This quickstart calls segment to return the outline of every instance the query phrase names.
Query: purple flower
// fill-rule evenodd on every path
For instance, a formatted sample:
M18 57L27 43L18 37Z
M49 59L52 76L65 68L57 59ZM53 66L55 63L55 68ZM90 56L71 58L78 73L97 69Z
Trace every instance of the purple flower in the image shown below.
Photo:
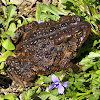
M53 74L51 77L51 78L53 82L49 87L49 91L50 90L54 88L58 88L58 92L59 94L63 94L64 92L64 87L67 87L67 83L73 84L72 83L67 81L63 83L60 82L59 78L55 75Z
M45 22L43 21L41 21L40 18L38 24L43 23Z
M6 7L7 5L6 1L2 0L2 2Z

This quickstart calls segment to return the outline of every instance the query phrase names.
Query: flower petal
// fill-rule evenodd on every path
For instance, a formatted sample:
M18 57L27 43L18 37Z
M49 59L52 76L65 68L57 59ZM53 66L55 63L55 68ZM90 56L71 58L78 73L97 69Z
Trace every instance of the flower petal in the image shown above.
M4 1L2 0L3 3L6 7L7 5L6 1Z
M54 73L51 77L51 78L54 83L59 82L61 81L59 79Z
M41 21L40 18L38 24L43 23L45 22L43 21Z
M61 84L65 87L67 87L67 83L73 84L72 83L67 81Z
M65 87L67 87L67 85L68 81L65 82L61 84Z
M48 89L50 90L53 89L53 88L55 84L54 83L50 85Z
M63 94L64 92L64 88L61 84L58 88L58 92L59 94Z

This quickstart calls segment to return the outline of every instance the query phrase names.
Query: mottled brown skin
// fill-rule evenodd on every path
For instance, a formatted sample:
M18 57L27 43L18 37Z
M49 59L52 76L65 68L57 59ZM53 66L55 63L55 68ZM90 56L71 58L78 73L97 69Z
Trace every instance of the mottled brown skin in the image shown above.
M16 35L15 39L13 39L14 42L18 42L16 40L20 41L17 45L15 50L14 53L15 53L17 57L16 58L12 57L8 57L7 62L7 63L9 66L7 70L7 72L11 79L12 79L23 85L23 81L29 82L34 80L36 74L50 75L48 74L54 73L61 70L65 70L68 71L70 67L71 68L76 72L78 71L78 67L69 60L73 59L76 56L77 52L77 48L81 46L84 42L88 36L90 32L91 28L90 24L84 21L81 21L80 17L76 15L74 16L62 16L58 22L52 21L46 22L39 24L35 22L35 21L29 24L19 27L17 31L16 29Z

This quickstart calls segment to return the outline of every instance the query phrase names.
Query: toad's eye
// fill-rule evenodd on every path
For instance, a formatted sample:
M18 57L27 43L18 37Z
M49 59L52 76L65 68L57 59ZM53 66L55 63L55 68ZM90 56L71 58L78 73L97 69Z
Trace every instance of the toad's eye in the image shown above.
M76 32L75 37L82 37L83 36L83 32L81 31L77 33Z

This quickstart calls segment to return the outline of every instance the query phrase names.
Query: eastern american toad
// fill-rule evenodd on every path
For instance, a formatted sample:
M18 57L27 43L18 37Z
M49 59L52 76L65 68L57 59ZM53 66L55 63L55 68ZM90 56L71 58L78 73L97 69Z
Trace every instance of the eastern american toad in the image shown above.
M16 35L15 39L13 39L16 43L16 40L20 41L16 46L16 48L14 52L15 53L17 57L16 58L12 57L8 57L7 62L7 63L9 66L7 70L7 72L11 79L12 79L18 82L19 83L23 84L23 81L29 82L33 81L36 75L37 74L50 75L48 74L54 73L61 70L66 70L67 72L70 67L71 69L72 67L73 71L78 71L78 67L69 60L73 59L76 56L77 52L77 48L81 46L84 42L90 33L91 27L89 23L85 21L82 21L79 16L76 15L72 16L62 16L58 22L52 21L46 22L39 24L37 22L33 21L32 23L24 25L20 27L16 30Z

